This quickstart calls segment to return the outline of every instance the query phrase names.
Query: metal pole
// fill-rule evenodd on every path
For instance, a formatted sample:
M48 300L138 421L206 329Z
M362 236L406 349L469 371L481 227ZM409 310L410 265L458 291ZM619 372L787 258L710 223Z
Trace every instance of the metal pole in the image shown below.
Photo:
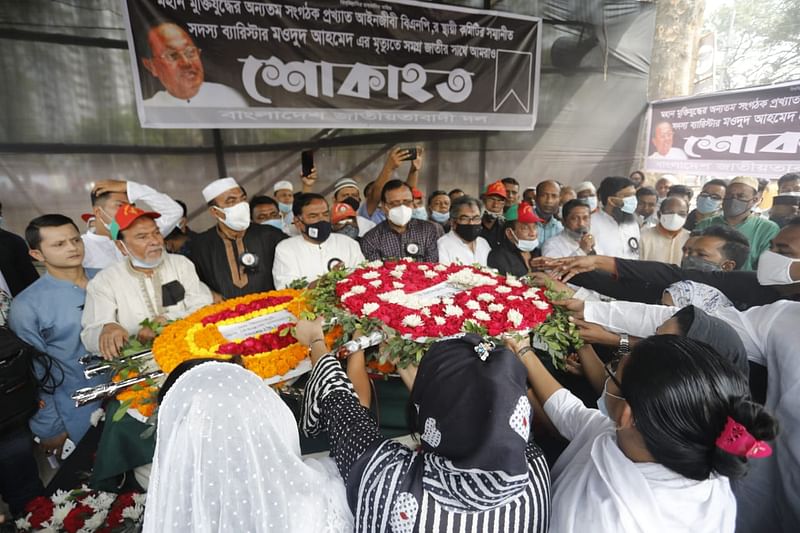
M227 172L224 154L224 147L220 129L213 129L212 132L214 148L216 159L219 178L227 176Z

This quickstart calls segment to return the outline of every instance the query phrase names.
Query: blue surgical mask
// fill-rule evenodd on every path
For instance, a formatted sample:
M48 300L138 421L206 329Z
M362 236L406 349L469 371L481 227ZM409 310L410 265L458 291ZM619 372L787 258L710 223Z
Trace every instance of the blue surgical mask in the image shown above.
M291 212L292 210L292 204L288 204L280 202L279 201L278 205L280 212L286 214Z
M638 205L638 202L636 196L631 196L623 198L623 205L620 209L623 213L630 214L634 214Z
M261 222L260 225L268 225L274 227L279 230L283 231L283 225L281 219L272 219Z
M595 196L588 196L584 198L580 198L580 200L587 204L589 206L591 211L593 211L597 209L598 203L597 197Z
M717 211L721 208L722 204L722 200L717 200L710 197L702 196L697 197L697 209L699 213L704 214L708 214L713 213Z
M427 211L425 207L416 207L418 208L413 208L412 214L412 218L418 219L421 220L427 220L428 216Z
M443 224L448 221L450 217L448 212L443 213L435 211L431 211L431 216L432 220L438 223Z

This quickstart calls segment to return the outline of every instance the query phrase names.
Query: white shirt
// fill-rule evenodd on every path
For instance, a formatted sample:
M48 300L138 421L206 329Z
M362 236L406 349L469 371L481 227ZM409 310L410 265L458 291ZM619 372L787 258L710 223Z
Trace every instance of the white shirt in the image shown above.
M213 300L211 292L206 285L199 280L193 263L182 255L166 254L163 262L157 269L160 285L154 287L152 278L132 269L128 260L118 262L99 272L87 285L85 305L81 321L82 330L81 339L88 352L99 353L99 337L104 325L110 323L117 323L127 330L130 336L137 333L143 320L156 318L151 309L158 313L156 301L156 291L161 291L164 284L177 280L183 286L185 293L183 300L175 304L163 308L162 312L168 319L173 320L181 318L204 306L211 304Z
M305 277L308 282L312 282L322 275L328 272L329 262L333 259L340 259L347 268L354 268L365 260L358 243L345 235L333 233L322 244L308 242L302 234L282 241L276 246L273 267L273 278L276 289L284 289L294 280Z
M775 303L740 311L732 307L719 307L714 314L732 326L740 336L750 360L767 367L768 377L766 408L780 421L781 429L773 445L774 454L768 458L750 461L750 471L745 478L736 482L735 487L740 512L737 517L737 533L756 533L771 531L800 531L800 352L796 349L800 344L800 303L782 300ZM628 302L595 303L586 302L584 312L585 320L603 325L614 331L642 337L652 335L656 327L677 311L677 307L657 306Z
M671 147L667 154L662 156L659 152L653 152L648 158L655 159L680 160L687 160L688 158L684 151L681 148Z
M183 215L182 207L166 194L157 191L151 187L131 181L127 181L127 195L129 203L144 202L150 210L158 212L161 216L155 221L162 235L166 236L175 228ZM117 248L113 241L109 237L88 232L81 235L85 249L83 264L84 268L90 268L103 269L119 261L125 257ZM102 220L98 219L95 224L103 224Z
M547 415L561 434L571 441L552 469L552 509L550 530L559 533L611 532L640 533L688 532L701 533L734 532L736 504L728 478L713 476L703 481L688 479L657 463L635 463L625 456L617 443L614 422L596 410L585 407L581 401L565 389L560 389L543 405Z
M641 229L640 252L640 256L641 260L655 261L680 265L683 255L683 247L690 235L689 231L682 229L673 237L667 235L660 229L660 225Z
M160 91L148 99L143 101L144 105L156 107L201 107L218 108L249 107L247 101L235 90L227 86L221 84L210 82L204 82L195 96L187 100L174 97L165 90Z
M356 219L359 231L359 237L361 237L370 230L376 226L374 222L362 216L358 215Z
M456 263L467 265L478 263L483 266L487 266L488 255L492 248L484 238L479 237L474 241L475 247L474 253L470 248L469 245L462 240L454 231L450 231L438 239L437 244L439 258L439 262L443 264Z
M595 238L595 250L598 255L617 257L628 259L639 259L638 249L634 249L631 245L639 246L640 230L635 218L620 224L610 215L603 211L599 210L591 216L591 223L592 233Z
M587 254L580 248L579 243L562 231L561 233L549 239L544 243L542 251L542 256L555 258L575 256L583 256Z

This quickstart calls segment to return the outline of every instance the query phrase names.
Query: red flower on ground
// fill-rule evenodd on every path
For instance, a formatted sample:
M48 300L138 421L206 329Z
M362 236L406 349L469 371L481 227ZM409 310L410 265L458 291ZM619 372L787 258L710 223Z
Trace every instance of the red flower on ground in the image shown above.
M40 496L28 502L28 503L25 507L25 513L32 513L29 521L33 529L37 529L41 528L42 523L48 520L52 517L54 506L53 502L48 497Z
M64 519L63 524L64 531L68 533L77 533L78 530L82 528L86 520L91 517L94 513L93 509L89 506L84 504L78 504L70 511Z

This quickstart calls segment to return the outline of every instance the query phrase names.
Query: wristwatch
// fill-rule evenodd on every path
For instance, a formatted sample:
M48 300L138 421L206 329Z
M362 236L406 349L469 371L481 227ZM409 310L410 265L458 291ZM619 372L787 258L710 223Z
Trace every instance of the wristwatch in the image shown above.
M620 356L628 355L631 353L629 335L626 333L618 334L620 338L617 353Z

